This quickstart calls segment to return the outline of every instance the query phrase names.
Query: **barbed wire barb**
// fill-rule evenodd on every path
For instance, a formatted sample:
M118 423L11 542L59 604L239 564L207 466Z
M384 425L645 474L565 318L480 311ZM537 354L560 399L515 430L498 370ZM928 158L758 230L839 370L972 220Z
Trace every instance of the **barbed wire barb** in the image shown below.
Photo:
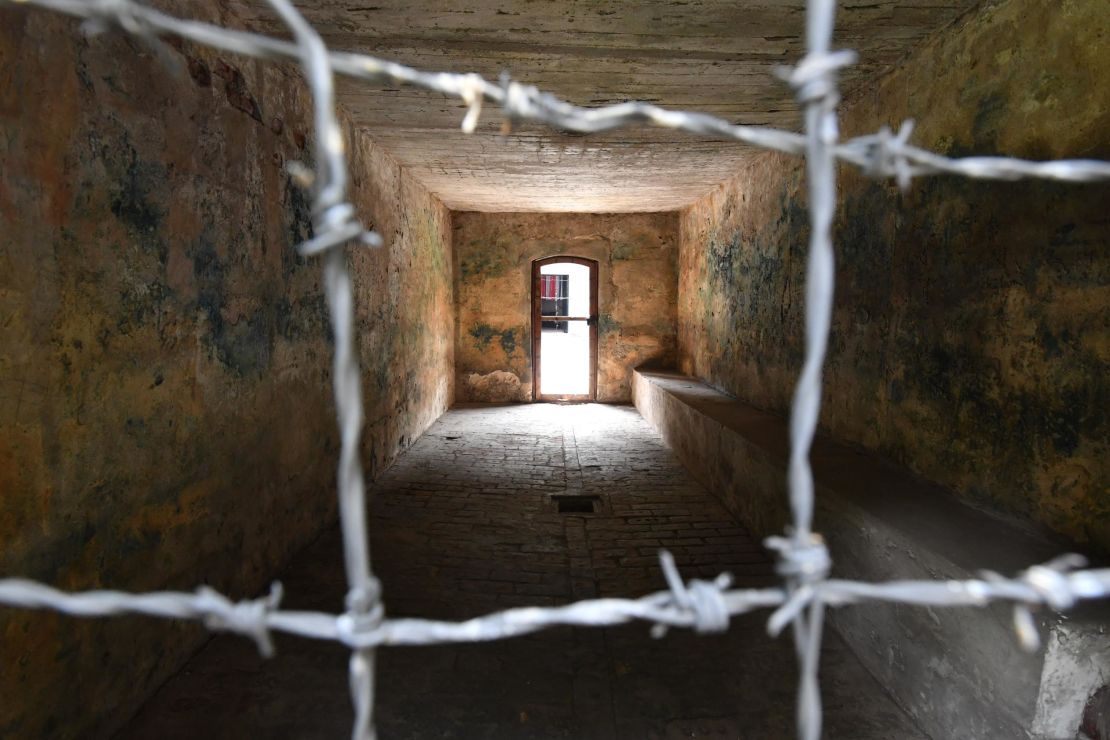
M558 626L607 627L639 621L667 629L698 629L697 604L677 597L673 587L637 598L596 598L553 607L514 607L460 622L385 617L374 629L363 630L351 624L351 614L280 610L273 594L238 602L198 592L155 592L138 594L109 590L68 592L26 579L0 579L0 604L23 609L46 609L79 617L101 617L134 614L170 619L201 621L214 631L229 631L253 637L263 625L269 633L279 632L306 638L339 643L353 649L493 641L508 639ZM1011 578L993 577L960 581L905 580L875 583L830 579L789 595L784 588L732 589L724 585L721 575L712 581L691 580L682 584L685 591L713 587L731 618L761 609L776 610L795 598L791 609L803 609L812 597L833 608L868 602L894 602L933 607L980 607L997 601L1032 607L1055 609L1062 603L1072 604L1110 597L1110 568L1076 570L1058 565L1059 560L1033 567ZM1061 575L1051 594L1036 582L1039 567L1054 569ZM233 609L239 612L238 618L227 617ZM790 622L784 615L781 627Z

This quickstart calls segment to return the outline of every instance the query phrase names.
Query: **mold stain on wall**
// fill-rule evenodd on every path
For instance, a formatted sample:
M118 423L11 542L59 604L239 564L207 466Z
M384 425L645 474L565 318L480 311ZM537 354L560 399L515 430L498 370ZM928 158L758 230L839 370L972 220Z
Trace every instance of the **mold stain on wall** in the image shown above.
M531 272L533 260L556 255L583 257L599 261L598 374L598 401L628 402L632 368L648 361L667 365L675 361L677 266L677 214L541 214L460 212L454 214L455 285L457 318L456 351L456 387L459 401L492 402L528 401L532 398L531 315Z
M879 451L981 506L1050 528L1098 551L1110 552L1107 371L1110 357L1108 186L978 182L943 177L919 179L906 194L844 170L835 237L838 263L834 321L826 370L822 428L835 437ZM918 120L914 143L952 155L995 153L1042 158L1110 155L1110 86L1108 82L1110 11L1104 2L1076 0L1054 8L1022 1L994 4L923 47L876 87L848 97L843 128L849 137L909 118ZM778 154L760 154L734 179L681 214L679 350L681 368L759 407L786 413L801 359L805 255L809 238L800 162Z
M182 74L168 72L143 44L111 33L87 40L71 21L44 13L2 8L0 14L0 314L0 574L32 577L65 589L108 587L139 591L210 585L234 597L254 595L293 553L333 520L336 439L330 383L331 345L318 261L298 257L293 246L311 233L306 195L289 184L284 162L310 157L308 102L296 69L232 59L175 43ZM348 145L355 181L351 196L361 218L375 219L387 242L383 248L352 250L368 424L365 440L371 471L381 470L452 402L453 302L448 211L362 136L351 135ZM148 619L77 620L40 612L0 611L0 737L106 737L206 638L201 628Z

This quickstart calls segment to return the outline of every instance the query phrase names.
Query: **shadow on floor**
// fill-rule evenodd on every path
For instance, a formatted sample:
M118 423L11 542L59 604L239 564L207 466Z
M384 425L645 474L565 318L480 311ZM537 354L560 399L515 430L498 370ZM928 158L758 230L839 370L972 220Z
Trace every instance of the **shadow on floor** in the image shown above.
M514 606L559 604L597 596L636 596L665 587L656 562L659 547L671 549L685 578L711 578L724 569L735 574L738 586L764 586L777 582L765 552L671 456L654 430L630 407L536 405L457 408L445 415L381 478L373 489L370 517L375 569L382 579L388 615L460 619ZM768 638L762 613L735 618L727 634L704 636L673 630L661 640L650 639L646 623L602 630L560 628L527 637L487 644L379 650L377 722L381 738L793 738L796 670L790 638ZM352 716L346 686L347 652L338 646L279 635L275 659L261 660L249 640L218 635L149 701L119 738L348 738ZM827 632L822 667L826 738L922 738L832 632ZM338 528L331 527L281 577L286 589L285 607L336 611L343 602L344 578ZM598 495L597 514L560 514L551 494Z

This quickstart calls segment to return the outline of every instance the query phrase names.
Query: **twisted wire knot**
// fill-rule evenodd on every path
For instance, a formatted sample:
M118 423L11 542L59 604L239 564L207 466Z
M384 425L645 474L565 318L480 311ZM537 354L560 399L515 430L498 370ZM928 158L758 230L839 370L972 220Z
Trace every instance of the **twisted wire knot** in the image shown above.
M544 98L537 87L521 84L515 81L506 73L501 73L500 80L502 92L502 109L505 120L502 133L507 133L512 123L518 120L537 117L540 106L535 102Z
M265 657L272 657L274 650L268 623L268 615L277 609L283 596L283 588L279 582L274 582L268 595L257 599L233 602L210 587L202 586L197 590L197 608L203 615L203 622L208 629L233 632L247 636L254 640L261 654Z
M776 564L776 571L779 575L803 584L810 584L820 582L826 578L831 568L831 559L823 539L819 534L811 533L804 539L800 540L794 537L771 536L764 540L764 546L778 553L778 560Z
M360 614L368 614L381 607L382 601L381 596L382 592L380 580L371 574L365 581L351 588L346 596L346 606L348 611Z
M662 549L659 554L662 571L672 595L673 605L693 618L693 629L699 633L713 633L726 631L729 624L730 614L722 593L731 586L733 581L731 574L723 573L712 581L692 579L687 583L683 582L671 553ZM653 637L660 637L666 633L668 625L656 624L652 631Z
M319 254L357 239L367 246L380 247L383 243L382 237L376 232L367 230L354 216L354 208L347 201L328 208L322 213L319 219L321 226L315 236L297 246L298 252L303 256L311 256Z
M1069 577L1069 570L1083 567L1088 563L1085 557L1075 554L1065 554L1042 565L1035 565L1022 572L1018 579L1032 590L1037 598L1024 602L1015 602L1013 611L1015 628L1021 646L1027 651L1032 652L1038 650L1041 645L1040 635L1033 614L1037 607L1044 604L1059 611L1068 610L1076 604L1080 596L1073 587ZM988 572L983 575L990 580L1005 580L996 574Z
M384 608L379 603L370 612L362 614L349 611L336 617L336 632L340 641L352 649L359 650L374 647L380 642L380 634L384 619Z
M135 13L135 7L131 0L94 0L89 3L90 13L86 20L82 23L82 30L88 35L96 35L106 32L114 25L118 26L128 33L139 36L150 37L150 30Z
M789 596L779 608L773 612L768 621L768 633L776 637L785 626L793 621L812 603L821 598L820 585L826 578L831 568L831 559L822 537L814 532L802 537L771 536L765 539L764 546L778 553L776 572L790 583Z
M364 648L375 644L377 635L384 621L384 607L381 596L381 585L379 580L371 575L365 583L350 590L346 597L347 611L338 617L336 624L339 635L343 642L352 648Z
M524 93L523 86L511 79L507 72L503 72L500 76L499 80L502 92L502 111L506 122L511 122L526 114L527 107L527 97Z
M461 130L465 133L469 134L475 131L482 110L485 81L481 76L475 73L470 73L464 77L460 84L460 96L469 109L461 124Z
M775 74L794 88L797 101L802 105L821 100L835 102L838 98L836 82L836 73L841 69L855 63L857 56L854 51L845 50L834 52L807 53L794 67L779 67Z
M383 243L382 237L376 232L368 230L356 219L354 206L346 201L330 202L326 199L319 199L311 211L316 232L313 237L296 246L298 251L304 257L317 255L356 239L369 246L380 247ZM299 162L289 162L285 168L297 184L305 189L316 185L316 174Z
M1057 610L1062 611L1070 609L1077 603L1079 596L1072 587L1069 577L1068 571L1086 566L1088 561L1082 556L1075 554L1068 554L1057 558L1043 565L1034 565L1022 573L1021 579L1041 597L1044 603Z
M894 176L899 187L903 191L909 187L914 173L905 151L909 138L913 133L915 122L911 119L907 119L901 125L897 134L893 134L889 126L883 126L876 135L861 139L860 143L866 147L864 173L872 177Z

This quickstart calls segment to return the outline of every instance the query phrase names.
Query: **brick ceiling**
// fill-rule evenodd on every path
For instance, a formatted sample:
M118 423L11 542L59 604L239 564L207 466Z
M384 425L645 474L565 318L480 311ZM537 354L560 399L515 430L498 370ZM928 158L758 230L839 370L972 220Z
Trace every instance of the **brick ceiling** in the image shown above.
M804 0L576 0L470 0L463 2L416 0L301 0L299 5L333 48L372 54L430 70L477 72L493 80L505 69L521 82L534 84L576 104L593 106L635 99L707 112L739 123L799 128L797 111L789 90L771 74L774 67L797 60L803 51ZM460 102L414 88L383 88L342 80L339 104L412 174L451 209L487 211L662 211L683 208L732 174L751 150L743 146L657 129L640 128L583 137L526 125L507 137L500 136L498 111L487 111L477 132L468 136L458 130L464 111ZM954 21L978 0L840 0L836 47L859 50L861 62L844 76L848 91L896 63L925 35ZM252 30L288 36L262 0L234 0Z

